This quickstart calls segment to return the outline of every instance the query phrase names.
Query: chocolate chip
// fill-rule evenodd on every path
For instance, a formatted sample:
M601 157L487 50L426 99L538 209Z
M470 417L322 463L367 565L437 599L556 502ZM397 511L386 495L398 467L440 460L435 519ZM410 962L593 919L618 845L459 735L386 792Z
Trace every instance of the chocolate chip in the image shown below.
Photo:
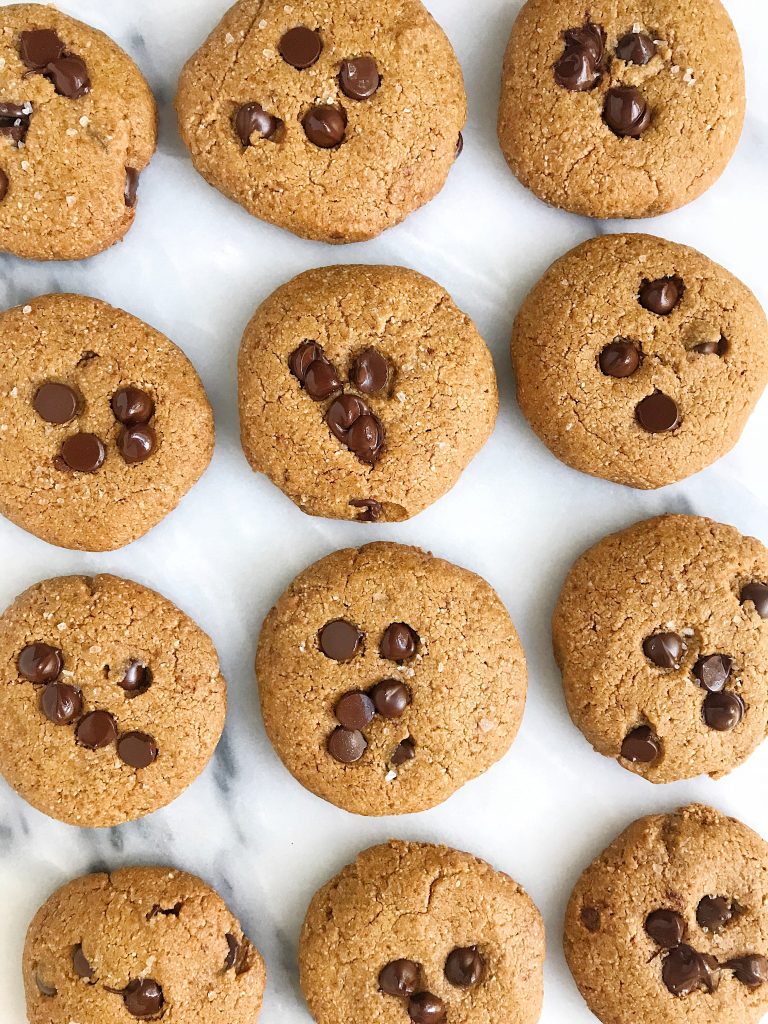
M47 998L51 998L56 996L58 992L55 986L47 981L37 972L35 975L35 983L40 993Z
M225 937L228 944L228 952L225 960L224 971L231 970L234 966L235 974L239 975L247 971L251 965L250 960L251 943L244 937L240 942L232 933L227 933Z
M467 988L475 986L482 980L485 970L485 964L476 946L456 948L447 957L444 968L444 974L449 983L455 986Z
M37 642L28 645L23 648L18 656L17 665L20 674L29 681L37 684L55 681L62 672L64 665L63 653L60 649L41 642Z
M289 356L289 366L292 372L304 387L310 397L316 401L326 400L341 389L342 383L335 368L325 356L322 346L313 341L305 341Z
M309 141L319 148L330 149L339 146L345 139L347 123L346 115L343 109L327 104L320 104L312 107L305 115L302 121L305 133Z
M47 422L60 425L70 422L77 414L79 402L77 393L66 384L50 381L41 385L35 394L33 401L33 406L38 415Z
M599 358L599 366L602 374L616 378L625 378L630 376L638 369L641 359L639 348L632 342L621 338L617 338L601 351Z
M678 634L671 632L652 634L643 641L643 650L646 657L656 666L667 669L675 669L679 668L681 660L687 650L683 640Z
M89 981L93 979L95 971L85 956L83 950L82 945L78 944L73 948L72 955L72 962L73 968L78 977Z
M459 132L457 139L454 158L457 159L462 153L464 149L464 139L463 134Z
M657 52L657 47L653 40L646 33L633 31L624 35L619 41L616 48L616 55L624 62L642 66L648 63Z
M605 49L605 37L602 29L594 23L588 23L581 27L567 30L564 34L566 49L580 49L586 52L593 64L597 67L604 63Z
M685 290L683 282L679 277L673 276L650 281L645 281L641 286L638 296L638 301L643 308L650 312L660 316L667 316L671 314L681 301Z
M80 692L69 684L55 683L49 683L41 694L40 705L45 716L53 723L59 725L66 725L78 718L82 710L82 698Z
M342 92L348 97L355 100L364 100L370 98L378 90L381 80L376 62L373 58L364 56L345 60L342 63L339 77L339 81Z
M125 671L123 678L117 684L125 691L126 697L132 698L140 695L146 692L152 684L152 674L150 669L142 663L134 660L130 662Z
M700 343L693 346L693 351L698 354L724 356L728 349L728 344L726 338L722 337L717 341L709 341Z
M733 661L729 656L716 654L699 657L692 671L700 686L711 692L718 692L723 690L729 679L732 671Z
M420 965L409 959L398 959L387 964L379 973L378 982L380 990L387 995L398 996L409 996L413 994L418 986L420 973Z
M361 732L354 730L349 730L340 726L335 729L328 739L327 748L331 756L337 761L344 764L354 763L362 757L367 747L367 742Z
M716 731L724 732L733 730L741 721L746 711L742 700L737 694L727 691L718 693L708 693L703 705L702 711L704 720L707 726Z
M637 421L642 428L649 433L660 433L675 429L681 423L677 404L673 399L662 392L657 390L642 400L637 406L635 411Z
M446 1019L446 1010L445 1005L439 997L427 992L421 992L411 996L408 1003L408 1013L411 1020L416 1024L443 1024Z
M43 74L52 82L57 93L69 99L78 99L90 92L91 83L85 62L79 56L69 55L57 59L48 63Z
M740 595L740 602L742 605L748 602L752 603L759 616L764 619L768 618L768 584L760 582L750 582L743 586Z
M331 405L326 414L326 422L334 436L348 447L359 460L372 465L376 463L382 451L384 440L384 428L378 417L373 414L362 399L351 395L340 395Z
M348 730L363 730L373 719L376 712L373 701L367 694L359 691L353 691L342 696L335 706L335 715L339 723Z
M150 735L137 731L122 734L117 743L117 753L121 760L127 765L136 769L144 769L156 761L158 756L158 748L154 739Z
M149 458L155 451L157 446L156 434L152 426L147 424L133 427L123 427L118 435L117 444L118 450L126 464L134 464L142 462Z
M136 207L139 182L140 178L140 173L137 169L130 167L125 167L124 199L126 207L132 208Z
M105 711L97 710L85 716L78 725L76 731L76 738L81 745L93 750L107 747L117 739L118 732L116 722L112 715Z
M265 111L259 103L249 103L240 107L235 116L235 128L243 146L246 147L250 145L252 136L256 134L263 139L272 139L282 124L281 120Z
M134 386L127 386L121 388L114 393L111 400L111 407L114 417L121 423L128 426L144 425L153 417L155 410L154 400L148 393Z
M8 191L9 185L9 180L7 174L0 168L0 202L5 199Z
M419 641L417 633L408 625L401 622L389 624L382 637L379 649L382 658L398 662L402 662L413 656L416 652Z
M415 743L412 738L406 736L398 745L393 752L390 758L390 762L393 766L398 767L410 760L415 759Z
M554 74L557 84L570 91L587 91L595 87L601 81L600 69L604 59L605 52L603 31L596 24L589 23L582 27L568 30L564 34L565 47L563 55L554 65Z
M357 517L357 521L362 522L377 522L382 516L384 511L382 505L377 501L373 499L353 499L349 501L349 506L361 509L361 511Z
M668 990L675 996L685 996L705 988L710 994L717 988L719 981L719 967L714 957L699 953L689 945L680 945L665 954L662 970L662 979Z
M363 636L358 627L343 619L335 619L323 626L318 635L318 640L321 651L326 657L339 662L347 662L354 658L360 648Z
M26 140L31 121L32 107L29 103L21 105L10 103L0 103L0 135L9 138L18 145Z
M680 914L672 910L660 909L649 914L645 922L645 931L656 944L665 949L670 949L680 945L685 937L687 928L685 921Z
M105 460L106 452L103 442L93 433L77 433L65 439L61 449L61 458L68 469L78 472L93 473L99 469Z
M651 121L650 109L640 90L634 87L620 86L609 89L606 95L603 111L603 118L607 126L619 137L639 138L648 127Z
M350 381L358 390L368 395L377 393L386 389L389 381L390 367L386 358L373 347L369 347L357 356L352 365L350 372Z
M65 48L63 43L54 30L46 29L38 29L20 33L19 52L22 62L29 68L36 71L41 71L50 63L59 59L64 55Z
M640 726L627 734L622 743L621 756L632 763L650 763L656 760L659 755L660 747L658 738L648 726Z
M376 711L385 719L392 720L400 718L411 701L411 696L407 686L395 679L385 679L374 686L370 692Z
M240 948L240 943L232 933L226 933L225 937L228 945L228 952L224 964L224 971L232 969L234 967L237 960Z
M148 1019L158 1014L164 1006L164 999L161 986L154 980L150 978L132 980L122 992L125 1008L132 1015L140 1019Z
M733 971L737 980L751 988L755 988L768 981L768 960L762 955L753 954L731 959L722 966Z
M298 70L304 70L315 64L320 57L323 47L322 41L318 32L304 26L298 26L286 32L281 38L278 48L283 59L289 64Z
M705 896L700 901L697 907L696 914L697 923L703 930L716 933L722 930L733 918L738 911L736 907L728 898L720 896L715 897Z
M596 933L600 930L601 924L601 916L599 911L593 907L582 907L580 914L580 918L581 922L588 931L592 933Z

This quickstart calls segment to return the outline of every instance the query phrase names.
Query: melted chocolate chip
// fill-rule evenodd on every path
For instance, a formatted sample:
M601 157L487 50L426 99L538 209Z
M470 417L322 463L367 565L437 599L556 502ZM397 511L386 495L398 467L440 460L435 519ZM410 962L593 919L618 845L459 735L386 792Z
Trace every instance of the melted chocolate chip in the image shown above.
M722 966L733 971L738 981L751 988L757 988L768 980L768 959L761 955L753 954L731 959Z
M99 437L91 433L77 433L65 439L61 448L61 458L67 468L75 472L94 473L100 468L106 457L106 449Z
M76 731L77 741L83 746L93 750L105 748L117 739L118 732L115 720L110 713L100 710L96 710L85 716L78 725Z
M369 347L356 357L350 370L350 382L361 392L368 395L372 395L385 390L389 384L390 368L387 359L373 347Z
M339 77L339 81L342 92L349 98L360 101L370 98L379 88L381 80L376 62L373 58L364 56L345 60L342 63Z
M632 31L624 35L619 41L616 48L616 55L624 62L642 66L648 63L656 54L657 48L652 38L645 33Z
M319 33L305 26L298 26L289 30L282 36L278 47L280 54L285 61L297 70L304 70L315 64L322 53L323 45Z
M446 1006L440 998L428 992L421 992L411 996L408 1003L408 1014L413 1024L443 1024L446 1020Z
M716 933L724 929L727 925L739 911L738 905L733 903L730 899L720 896L713 897L705 896L700 901L697 907L696 914L697 923L703 930Z
M127 386L121 388L113 394L111 401L111 407L113 414L118 421L127 426L143 425L149 422L155 411L154 401L148 393L134 386Z
M152 684L152 674L150 669L139 661L131 661L126 669L123 678L117 684L125 691L126 697L131 698L138 696L146 692Z
M57 93L69 99L79 99L90 92L91 83L85 62L79 56L69 55L57 59L48 63L43 73L52 83Z
M23 647L18 657L17 666L20 674L29 681L36 684L52 682L58 678L64 668L64 659L61 649L40 642L36 642Z
M420 974L420 965L409 959L398 959L387 964L379 973L378 982L380 990L387 995L402 997L412 995L418 987Z
M54 30L46 29L38 29L20 33L19 48L19 54L22 61L29 69L36 71L42 71L48 64L61 58L64 54L65 48L63 43Z
M685 290L683 282L679 277L671 276L655 280L643 282L638 295L638 301L643 308L650 312L660 316L667 316L671 314L681 301Z
M325 356L322 347L314 341L305 341L289 356L289 366L293 374L301 383L309 396L316 401L323 401L336 393L342 388L342 383L335 368Z
M455 151L455 155L454 159L458 159L458 158L462 153L464 149L464 139L463 134L459 132L457 139Z
M94 978L94 970L90 963L85 956L81 944L74 946L72 953L72 965L74 970L78 977L89 981Z
M330 755L337 761L344 764L354 763L362 757L367 747L367 742L362 733L356 730L349 730L340 726L335 729L328 739L327 749Z
M731 731L739 725L745 713L745 707L743 701L737 694L727 691L717 693L708 693L703 705L702 711L704 720L707 726L715 731L724 732Z
M0 168L0 202L5 199L8 191L9 185L9 180L7 174Z
M680 945L665 954L662 970L662 979L667 988L673 995L682 997L703 989L711 993L717 988L719 981L719 967L715 958L698 952L688 945Z
M147 424L133 427L123 427L118 435L117 444L118 450L125 462L130 465L145 461L154 453L157 447L157 438L153 427Z
M130 1014L139 1019L148 1019L159 1014L165 1004L161 986L154 980L150 978L132 980L122 992L125 1008Z
M245 148L250 145L252 136L257 135L263 139L272 139L282 124L281 120L265 111L259 103L249 103L240 107L235 116L235 128L242 144Z
M599 911L593 907L582 907L580 914L580 920L584 927L591 933L596 933L600 930L601 924L601 916Z
M617 86L608 90L605 99L603 111L603 118L607 126L619 137L639 138L649 126L651 121L651 114L649 106L638 88L626 86Z
M677 404L673 399L662 392L657 390L642 400L637 406L635 411L637 422L647 432L652 434L666 432L674 429L681 423Z
M58 992L55 986L47 981L39 973L35 973L35 982L39 992L46 998L52 998L56 996Z
M415 758L416 754L415 742L409 737L405 737L398 745L393 752L390 758L390 762L393 766L398 767Z
M716 355L721 357L725 355L728 350L728 344L726 339L722 335L718 341L709 341L698 343L693 346L693 351L702 355Z
M660 745L659 740L648 726L640 726L627 734L622 743L621 756L632 763L651 763L656 760L660 752Z
M326 422L334 436L348 447L353 454L362 462L373 465L377 462L381 454L384 442L384 428L378 417L373 414L362 399L351 395L340 395L331 405L326 414Z
M411 702L411 696L407 687L399 681L394 679L386 679L376 684L370 692L376 711L385 719L392 720L399 719Z
M670 949L680 945L685 937L687 929L685 921L679 913L666 909L659 909L649 914L645 922L645 931L656 944L665 949Z
M652 634L643 641L643 649L645 656L656 666L666 669L678 669L686 651L686 647L682 637L672 632Z
M600 81L600 69L605 57L604 36L601 28L591 22L582 27L568 30L564 34L565 48L563 54L554 67L554 74L557 84L570 91L585 91L593 89Z
M325 656L335 661L342 662L348 662L358 653L363 639L363 635L357 626L343 619L329 621L320 631L318 637L320 649Z
M56 725L68 725L80 716L82 709L82 698L80 692L69 684L55 683L49 683L41 695L40 702L41 709L46 717Z
M755 610L760 617L764 619L768 618L768 584L761 582L751 582L744 585L740 593L740 603L743 605L748 602L754 605Z
M143 769L155 762L158 756L158 750L155 740L147 734L135 731L122 735L117 741L117 753L121 760L127 765L136 769Z
M69 422L76 416L79 404L78 394L66 384L50 381L41 385L35 394L33 401L33 406L38 415L47 422L54 424L61 425Z
M252 947L248 939L244 938L240 942L232 933L227 933L225 937L228 945L228 951L224 966L224 971L231 970L234 966L235 974L239 975L247 971L250 966L250 952Z
M401 622L389 624L381 639L379 650L382 658L398 662L402 662L412 657L416 653L419 641L418 634L408 625Z
M346 135L347 119L343 109L327 104L320 104L312 107L305 115L302 121L305 133L309 141L319 148L330 149L337 147L344 141Z
M636 344L623 338L617 338L601 351L599 358L599 366L602 374L616 378L625 378L631 376L639 367L641 360L641 354Z
M225 937L228 945L228 951L225 959L224 966L225 971L232 969L234 967L237 960L240 948L240 943L232 933L226 933Z
M137 201L138 189L140 178L140 171L131 167L125 167L124 201L127 208L135 208Z
M718 692L724 689L731 675L733 664L732 658L724 655L715 654L702 656L697 661L692 671L700 686L711 692Z
M359 691L353 691L342 696L335 706L335 715L339 723L348 730L363 730L373 719L376 712L373 701L368 695Z
M0 136L8 137L17 145L25 141L31 122L32 107L29 103L22 105L10 103L0 103Z
M476 986L483 978L485 971L485 963L476 946L456 948L447 957L444 968L444 974L449 983L455 986L466 988Z
M382 516L384 511L382 505L377 501L373 499L353 499L348 503L352 507L358 508L361 510L357 517L357 521L362 522L377 522Z

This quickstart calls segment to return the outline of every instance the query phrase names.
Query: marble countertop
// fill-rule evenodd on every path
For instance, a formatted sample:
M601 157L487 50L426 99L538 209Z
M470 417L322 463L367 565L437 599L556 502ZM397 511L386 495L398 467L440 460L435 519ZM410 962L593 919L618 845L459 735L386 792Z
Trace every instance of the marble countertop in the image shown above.
M0 257L0 304L4 308L46 291L79 290L123 307L166 333L186 351L201 373L215 409L219 438L212 467L179 509L146 537L123 551L99 555L56 550L0 519L0 607L38 579L66 573L108 571L134 578L162 592L194 617L215 639L229 684L231 709L223 741L206 773L173 805L140 822L104 831L79 830L50 820L30 808L0 780L0 1016L4 1024L25 1022L20 963L24 932L37 906L62 882L90 870L139 863L171 863L199 874L222 893L266 957L269 977L263 1024L310 1024L297 982L296 945L304 912L314 890L364 847L393 836L445 842L485 857L526 886L546 917L549 947L543 1024L587 1024L591 1019L564 964L560 940L562 916L571 885L585 864L634 817L699 799L737 816L768 837L768 742L745 765L720 782L702 779L655 788L594 753L569 720L551 651L549 618L564 575L576 555L607 532L661 511L701 512L768 541L768 396L761 402L736 450L709 470L657 493L638 492L580 475L557 462L530 432L515 405L507 348L512 319L525 294L552 260L593 233L633 228L625 223L596 223L544 207L509 174L494 137L498 82L504 44L522 0L426 0L456 46L466 75L470 109L465 149L441 195L431 205L375 241L336 249L303 241L256 221L211 189L194 173L177 133L171 101L180 67L229 5L221 0L60 0L62 9L108 32L135 57L150 81L161 107L160 149L143 179L137 223L123 244L86 263L41 265ZM262 730L252 663L261 620L299 569L339 546L386 538L420 545L483 574L500 592L521 632L530 666L530 694L522 731L509 756L433 811L401 818L363 819L346 814L305 792L282 767ZM495 434L454 491L412 522L388 527L308 519L265 480L250 472L238 444L234 367L242 330L256 306L279 284L308 267L354 261L406 264L437 279L475 320L494 353L501 391L501 411ZM766 273L768 129L768 67L764 53L764 11L756 0L726 0L745 49L751 105L740 149L720 182L691 207L633 227L696 246L742 278L768 308Z

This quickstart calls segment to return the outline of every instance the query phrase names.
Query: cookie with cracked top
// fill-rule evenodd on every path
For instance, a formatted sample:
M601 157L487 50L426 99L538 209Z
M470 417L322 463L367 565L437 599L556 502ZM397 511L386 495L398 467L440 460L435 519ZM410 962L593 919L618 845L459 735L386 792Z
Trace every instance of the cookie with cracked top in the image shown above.
M22 960L29 1024L128 1024L132 1021L172 1020L178 1024L252 1024L260 1014L266 977L264 961L220 896L198 877L167 867L129 867L107 874L91 874L65 884L39 909L28 930Z
M633 218L661 215L696 199L719 178L734 153L742 129L746 105L744 70L738 36L721 0L647 0L640 7L632 0L600 0L587 6L580 0L528 0L517 17L505 55L497 133L506 161L521 183L549 204L592 218Z
M525 300L513 327L511 354L516 374L518 403L534 431L559 459L580 471L631 486L651 490L683 479L715 462L734 447L768 381L768 321L757 299L740 280L694 249L646 234L621 234L593 238L565 254L550 267Z
M432 199L440 191L459 151L460 134L467 113L461 68L445 34L419 0L401 0L396 4L361 5L350 0L306 0L286 6L282 0L239 0L183 69L176 100L180 129L195 166L208 182L258 217L307 238L336 243L371 239Z

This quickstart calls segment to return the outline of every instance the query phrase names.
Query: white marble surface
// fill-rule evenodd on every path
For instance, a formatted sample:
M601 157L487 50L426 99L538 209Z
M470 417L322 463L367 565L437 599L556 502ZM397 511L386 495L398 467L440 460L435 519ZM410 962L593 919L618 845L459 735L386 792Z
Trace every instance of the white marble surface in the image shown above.
M592 752L568 719L550 647L549 618L563 575L578 552L610 530L662 511L695 511L729 522L768 541L768 399L763 400L737 449L718 465L685 482L655 493L641 493L585 477L558 463L531 434L514 404L507 345L512 318L527 290L556 256L597 231L622 229L547 209L521 188L507 170L495 141L495 110L503 45L522 0L427 0L459 51L471 104L465 151L436 202L375 242L336 249L305 242L254 220L208 187L193 171L177 134L171 102L180 66L226 9L226 0L61 0L64 10L108 31L133 55L149 78L161 105L161 149L142 181L138 222L124 243L88 263L40 265L0 258L0 303L4 307L51 290L83 291L121 306L161 329L185 349L203 376L217 414L218 444L212 467L179 510L145 538L118 553L98 555L59 551L0 520L0 606L36 580L61 573L107 571L128 575L158 589L194 616L215 640L230 684L231 709L224 739L207 773L173 805L141 822L106 831L78 830L52 821L29 808L0 780L0 1020L5 1024L25 1022L19 966L24 931L37 906L59 883L90 869L135 863L170 862L200 874L222 892L266 957L270 977L263 1024L309 1024L297 980L295 950L303 913L314 890L361 848L391 836L439 840L484 856L525 884L546 917L549 944L544 1024L592 1021L565 967L560 944L561 917L570 887L585 863L634 816L697 798L737 815L768 837L768 744L723 782L700 780L654 788ZM520 738L503 762L434 811L399 819L363 820L333 808L298 787L273 754L260 721L252 664L259 624L272 602L300 568L336 547L378 537L420 544L481 573L499 590L522 634L530 664L530 697ZM494 353L501 387L501 411L495 435L452 493L407 525L370 527L309 519L249 469L238 447L234 365L241 332L255 307L274 287L304 268L345 261L405 263L438 279L477 322ZM744 279L768 307L766 275L768 124L763 5L755 0L727 0L745 48L752 105L739 151L722 180L693 206L640 227L702 249Z

